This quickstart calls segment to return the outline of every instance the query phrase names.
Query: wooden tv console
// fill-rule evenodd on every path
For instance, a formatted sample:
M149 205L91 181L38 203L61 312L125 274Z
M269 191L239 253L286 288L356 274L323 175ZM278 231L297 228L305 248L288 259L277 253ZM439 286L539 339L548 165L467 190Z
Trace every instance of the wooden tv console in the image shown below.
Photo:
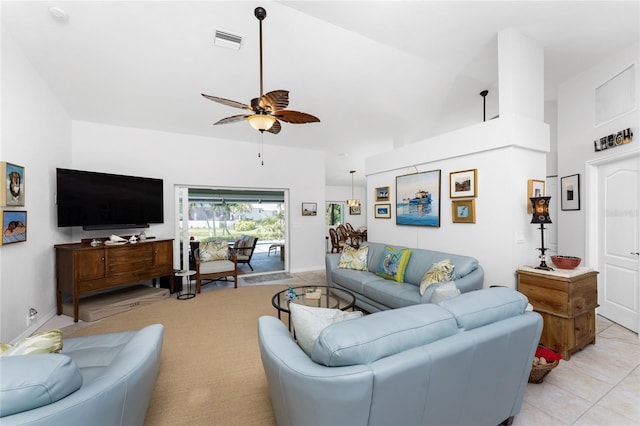
M92 247L89 239L80 243L61 244L55 245L56 257L57 315L62 314L62 307L63 295L69 295L73 298L74 322L78 321L80 297L84 295L138 283L144 281L167 276L171 277L173 273L173 239L150 239L133 244L129 243L121 245L101 245ZM170 280L172 288L174 280Z

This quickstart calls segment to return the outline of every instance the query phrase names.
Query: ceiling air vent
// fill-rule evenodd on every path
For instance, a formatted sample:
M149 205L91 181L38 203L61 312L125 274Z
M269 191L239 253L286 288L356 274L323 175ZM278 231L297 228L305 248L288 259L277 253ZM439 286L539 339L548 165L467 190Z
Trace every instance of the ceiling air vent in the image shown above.
M232 34L231 33L215 29L214 45L228 48L232 49L239 50L242 44L243 37L238 35Z

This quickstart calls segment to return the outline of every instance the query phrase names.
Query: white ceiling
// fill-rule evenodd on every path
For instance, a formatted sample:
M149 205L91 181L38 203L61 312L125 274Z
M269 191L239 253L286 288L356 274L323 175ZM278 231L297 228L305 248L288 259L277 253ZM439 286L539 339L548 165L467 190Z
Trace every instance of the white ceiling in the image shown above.
M443 1L93 1L2 1L2 23L53 91L72 119L253 142L258 150L259 134L245 122L213 126L218 119L243 112L202 98L200 92L246 103L259 95L258 22L253 13L258 5L268 10L263 26L264 60L264 91L283 89L290 90L290 108L319 116L321 123L295 125L284 123L280 135L264 135L265 151L272 144L316 149L326 153L328 185L351 185L351 170L356 170L356 181L363 181L365 157L391 150L395 144L409 143L482 120L481 90L497 87L497 32L510 26L545 48L545 98L553 101L558 84L640 39L639 1L531 1L527 2ZM240 51L212 45L216 28L245 37ZM68 14L67 22L58 22L47 12L50 6L57 6Z

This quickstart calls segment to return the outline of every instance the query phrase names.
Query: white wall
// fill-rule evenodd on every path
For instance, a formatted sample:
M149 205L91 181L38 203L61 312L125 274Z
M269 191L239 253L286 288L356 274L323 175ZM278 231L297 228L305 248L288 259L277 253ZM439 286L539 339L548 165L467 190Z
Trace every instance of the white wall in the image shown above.
M594 123L594 94L596 88L623 70L632 63L636 63L636 72L640 66L639 56L640 44L636 43L617 52L606 60L561 84L558 93L558 177L580 174L580 198L581 209L577 211L558 211L558 254L578 256L585 259L585 228L586 202L591 190L587 185L585 177L585 162L603 157L609 154L618 154L636 152L640 151L640 114L637 104L640 100L640 79L636 73L636 108L637 109L608 123L596 127ZM631 143L601 152L594 152L593 141L627 128L632 128L635 137Z
M164 179L164 224L151 226L147 234L165 238L175 238L174 185L213 186L236 188L289 189L289 202L287 239L290 271L295 272L322 268L324 264L325 235L323 208L325 200L325 172L324 153L314 151L269 145L265 146L265 163L261 165L256 155L258 147L257 143L233 142L203 137L73 121L73 168L87 170L160 178ZM301 216L301 202L317 202L319 211L317 216ZM85 232L75 227L72 240L108 235L109 231ZM127 231L117 231L123 235Z
M372 193L376 187L389 186L392 205L392 219L374 219L373 201L367 210L369 240L373 241L468 255L477 258L485 271L484 286L497 285L515 287L515 269L524 264L536 264L540 239L538 228L530 224L531 217L527 212L527 179L545 179L546 156L549 146L548 125L525 118L512 116L508 118L503 117L423 141L367 160L367 193ZM440 228L396 225L396 189L395 180L396 176L412 173L441 169L440 202ZM449 195L449 173L469 169L477 169L478 183L478 195L476 199L476 224L452 223L451 202Z
M55 166L69 166L71 157L71 121L48 87L23 55L6 30L2 28L1 60L2 120L0 146L0 160L17 164L25 167L25 208L7 208L7 210L27 210L27 241L0 247L0 341L6 342L34 331L46 319L55 314L55 275L53 242L61 240L64 234L55 226L54 196L55 190ZM27 314L31 306L38 311L37 321L27 328Z

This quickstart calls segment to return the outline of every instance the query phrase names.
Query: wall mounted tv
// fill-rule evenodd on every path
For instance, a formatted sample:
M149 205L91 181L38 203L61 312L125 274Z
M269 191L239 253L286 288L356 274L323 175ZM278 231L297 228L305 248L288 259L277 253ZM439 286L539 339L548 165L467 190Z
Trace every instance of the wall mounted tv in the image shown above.
M56 200L57 208L57 221L58 227L82 226L84 230L118 229L148 227L152 223L163 223L163 180L152 178L121 175L57 168L56 172L57 192Z

